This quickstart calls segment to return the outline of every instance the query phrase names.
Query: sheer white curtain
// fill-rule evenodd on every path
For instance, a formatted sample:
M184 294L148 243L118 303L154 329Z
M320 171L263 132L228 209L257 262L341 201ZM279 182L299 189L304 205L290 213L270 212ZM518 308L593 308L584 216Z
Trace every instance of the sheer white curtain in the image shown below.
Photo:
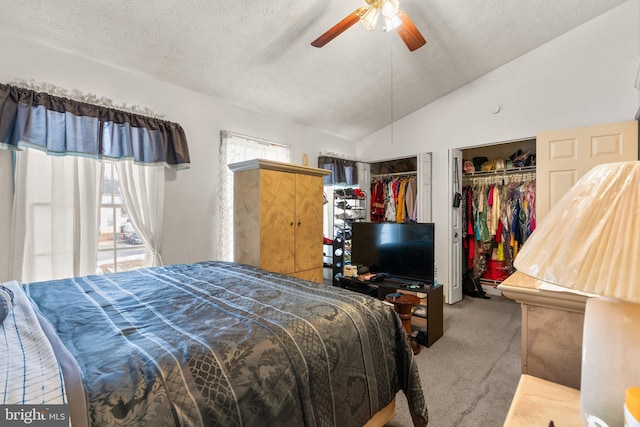
M286 162L290 162L290 148L285 145L221 130L221 139L218 184L219 209L218 214L218 243L217 247L218 259L229 261L233 260L233 173L227 165L238 162L258 158Z
M115 163L120 183L120 187L130 219L134 228L140 237L145 247L146 266L159 266L163 264L160 251L163 234L164 182L164 165L137 165L131 160L122 160Z
M49 156L35 149L27 149L16 153L15 187L12 218L12 230L11 277L26 283L36 281L95 274L99 229L99 203L102 185L102 164L94 159L72 156L59 157Z

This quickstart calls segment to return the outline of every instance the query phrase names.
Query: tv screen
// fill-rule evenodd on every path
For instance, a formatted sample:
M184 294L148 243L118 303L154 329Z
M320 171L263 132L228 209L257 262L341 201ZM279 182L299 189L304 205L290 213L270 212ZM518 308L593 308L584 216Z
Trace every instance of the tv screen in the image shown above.
M434 223L393 223L353 222L352 227L352 243L351 252L352 264L361 264L367 266L374 273L387 273L393 276L423 281L429 284L433 284L434 264Z

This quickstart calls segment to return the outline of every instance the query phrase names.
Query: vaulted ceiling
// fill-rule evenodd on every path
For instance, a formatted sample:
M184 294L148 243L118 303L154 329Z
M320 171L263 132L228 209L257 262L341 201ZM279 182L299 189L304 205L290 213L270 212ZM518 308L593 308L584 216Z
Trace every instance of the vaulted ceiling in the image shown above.
M157 0L150 2L123 0L84 1L70 0L0 0L0 27L17 36L93 60L138 73L257 111L283 118L355 141L377 130L624 2L619 0L400 0L401 5L426 39L428 44L410 53L396 33L382 31L381 25L371 33L358 23L320 49L309 44L336 23L367 2L362 0Z

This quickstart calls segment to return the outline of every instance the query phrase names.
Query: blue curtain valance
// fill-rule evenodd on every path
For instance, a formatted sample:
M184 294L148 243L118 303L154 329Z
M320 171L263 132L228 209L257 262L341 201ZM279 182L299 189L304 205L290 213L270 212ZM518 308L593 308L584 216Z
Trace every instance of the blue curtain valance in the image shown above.
M185 133L179 124L107 107L90 104L10 85L0 84L0 148L18 150L22 147L30 147L39 149L53 155L76 155L96 158L121 159L132 159L137 163L166 164L176 169L188 168L190 161Z

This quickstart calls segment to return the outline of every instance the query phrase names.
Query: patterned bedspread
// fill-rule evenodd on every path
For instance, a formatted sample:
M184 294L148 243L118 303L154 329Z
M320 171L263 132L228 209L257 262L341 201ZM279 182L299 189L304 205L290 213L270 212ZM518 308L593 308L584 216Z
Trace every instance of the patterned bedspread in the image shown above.
M392 400L398 390L405 390L415 425L426 425L427 413L417 369L403 327L393 309L370 297L337 288L312 283L238 264L214 261L137 270L109 275L59 280L25 285L25 289L53 325L62 341L75 357L81 369L89 407L90 423L95 426L129 425L308 426L360 426Z

